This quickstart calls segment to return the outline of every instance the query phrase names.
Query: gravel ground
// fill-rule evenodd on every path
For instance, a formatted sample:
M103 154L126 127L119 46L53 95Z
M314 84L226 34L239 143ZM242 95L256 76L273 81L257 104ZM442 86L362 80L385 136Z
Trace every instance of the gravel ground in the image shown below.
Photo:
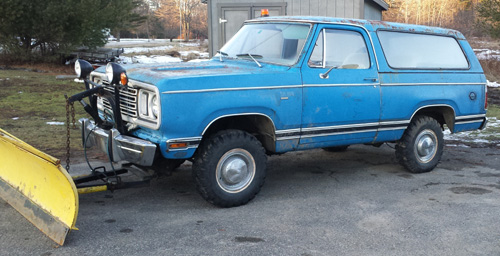
M302 255L500 255L500 223L498 215L500 211L500 152L495 148L447 146L441 162L433 172L415 175L407 172L396 162L392 148L384 145L379 148L364 146L354 146L342 153L330 153L320 150L289 153L269 158L266 183L258 196L247 205L228 209L217 208L207 203L197 194L191 179L189 162L185 164L172 176L154 180L149 187L81 195L77 226L80 230L69 234L64 246L58 247L4 202L0 200L0 255ZM83 171L85 164L73 167Z

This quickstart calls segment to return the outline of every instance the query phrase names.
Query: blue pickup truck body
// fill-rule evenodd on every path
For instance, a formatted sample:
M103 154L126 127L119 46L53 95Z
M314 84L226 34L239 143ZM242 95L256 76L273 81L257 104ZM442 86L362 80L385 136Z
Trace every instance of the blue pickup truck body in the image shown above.
M123 65L129 80L129 87L139 89L145 84L158 98L159 115L154 122L134 122L141 117L124 115L124 122L138 124L129 130L128 136L151 142L157 146L157 151L165 159L189 159L193 157L204 140L223 129L237 129L246 131L256 137L268 153L281 153L296 150L336 147L354 144L379 144L385 142L399 142L416 116L429 116L438 122L441 128L446 127L454 132L478 129L485 126L486 80L479 62L462 34L457 31L439 28L385 22L318 17L271 17L248 21L245 26L264 24L299 24L307 27L306 37L300 38L292 33L288 36L302 40L304 47L297 49L297 59L284 65L252 56L231 57L222 52L206 62L154 65ZM407 45L397 45L395 60L388 60L392 44L381 45L381 38L388 40L384 32L395 32L402 36L422 35L434 36L455 42L463 57L445 64L445 68L438 66L417 63L413 66L404 66L396 61L410 62L411 54L407 57L401 55L415 51ZM330 31L355 35L366 46L363 59L356 65L331 66L326 62L313 64L313 52L320 40L327 40ZM92 72L91 80L99 84L106 83L104 68ZM140 95L136 95L132 111L139 112ZM323 49L322 56L328 56Z

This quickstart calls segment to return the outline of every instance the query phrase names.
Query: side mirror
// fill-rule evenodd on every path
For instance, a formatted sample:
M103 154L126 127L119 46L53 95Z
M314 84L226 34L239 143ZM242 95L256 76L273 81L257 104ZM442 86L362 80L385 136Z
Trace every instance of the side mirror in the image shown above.
M320 73L319 75L321 79L327 79L329 78L329 74L333 69L337 69L338 68L337 66L333 66L331 67L324 73Z
M88 62L84 60L78 59L77 59L75 63L75 72L79 79L83 79L87 78L94 69L92 65Z

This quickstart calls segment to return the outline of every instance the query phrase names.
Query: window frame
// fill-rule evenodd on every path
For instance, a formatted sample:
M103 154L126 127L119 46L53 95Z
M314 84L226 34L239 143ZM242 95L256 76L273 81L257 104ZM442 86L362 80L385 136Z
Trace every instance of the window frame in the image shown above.
M359 34L361 37L365 46L366 52L368 59L368 64L369 64L368 68L362 69L363 70L367 70L372 68L373 67L372 62L372 58L370 54L369 45L363 33L363 32L356 30L347 28L329 27L324 27L319 30L318 35L315 40L311 42L312 47L310 56L309 57L306 62L308 67L310 68L314 68L318 69L319 68L323 69L328 68L326 65L327 48L326 45L326 32L327 30L340 31L346 31ZM314 52L316 46L316 42L320 39L320 35L322 35L323 39L322 37L323 43L322 62L321 66L317 66L309 64ZM371 38L369 38L370 43L371 42ZM339 24L335 24L333 25L337 25ZM344 25L346 24L341 24Z
M457 38L453 36L441 34L433 33L417 32L413 32L401 30L379 29L377 29L376 33L382 53L384 54L384 58L386 63L389 68L396 70L419 70L436 71L440 71L467 70L471 70L471 64L468 56ZM460 49L467 62L468 66L463 68L426 68L420 67L422 68L416 67L415 68L409 67L393 67L389 62L385 51L384 46L381 42L379 32L385 32L402 33L420 35L434 36L452 38L456 42Z
M304 25L309 27L309 30L301 49L294 63L290 64L279 63L275 62L258 59L259 62L274 65L288 67L292 67L297 65L297 64L302 62L303 59L306 54L305 50L308 44L308 41L312 39L314 28L314 24L306 21L301 21L275 20L277 21L271 20L272 21L264 20L260 21L250 20L251 21L244 22L241 28L246 25L261 24L277 24L300 25ZM241 58L235 58L231 57L223 56L223 58L228 58L232 60L237 60L251 61L253 60L248 60ZM234 38L229 39L220 49L224 48L228 42ZM213 58L218 57L219 52L212 57ZM240 31L238 30L237 34Z

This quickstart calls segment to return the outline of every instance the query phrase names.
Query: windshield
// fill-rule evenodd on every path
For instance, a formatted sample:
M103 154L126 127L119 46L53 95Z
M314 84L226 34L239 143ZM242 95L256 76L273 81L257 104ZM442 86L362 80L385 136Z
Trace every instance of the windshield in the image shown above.
M284 24L280 23L272 24L250 23L243 26L221 49L218 53L223 57L247 59L252 60L252 56L259 62L266 62L289 66L296 63L302 50L310 29L310 25L300 24Z

